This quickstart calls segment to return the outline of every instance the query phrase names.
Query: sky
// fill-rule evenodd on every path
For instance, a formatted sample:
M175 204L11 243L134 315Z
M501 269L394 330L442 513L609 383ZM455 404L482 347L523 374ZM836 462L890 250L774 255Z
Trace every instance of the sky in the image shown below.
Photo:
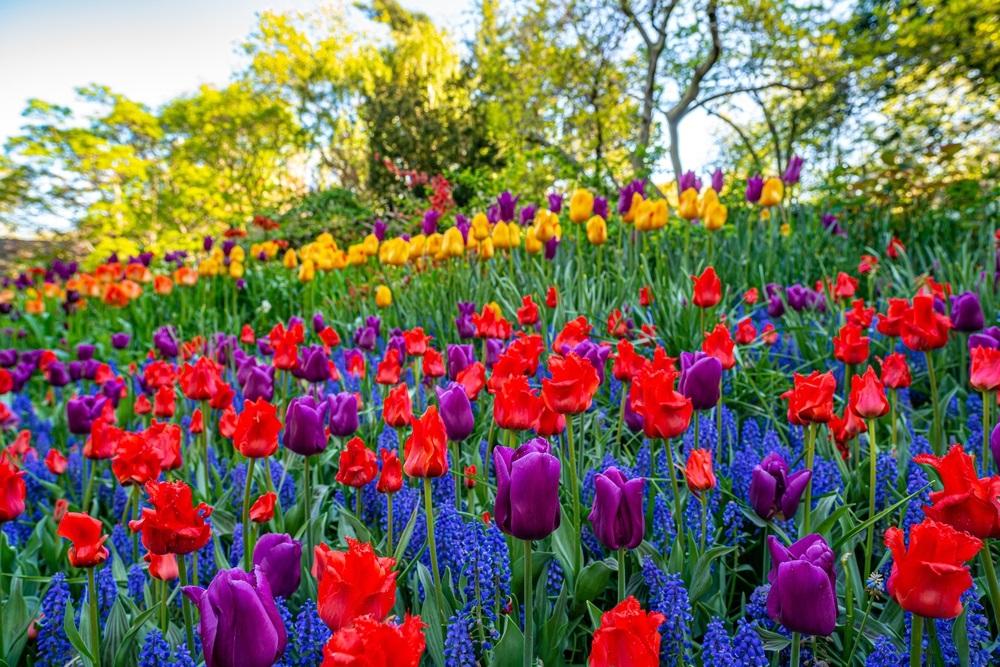
M321 4L313 0L0 0L0 146L25 123L20 114L31 97L59 104L73 104L75 87L98 82L128 97L155 107L178 95L192 92L203 84L223 84L246 63L237 46L255 27L257 14L262 11L310 10ZM474 31L473 0L401 0L404 6L427 13L461 42ZM711 168L713 123L704 115L692 114L682 126L682 158L686 166L700 172Z

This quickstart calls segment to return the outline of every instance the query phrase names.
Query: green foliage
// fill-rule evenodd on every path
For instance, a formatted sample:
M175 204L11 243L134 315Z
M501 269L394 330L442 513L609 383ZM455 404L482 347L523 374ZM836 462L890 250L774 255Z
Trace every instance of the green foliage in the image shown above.
M301 198L292 200L291 207L275 215L274 219L281 223L284 233L281 235L296 247L312 240L319 234L327 231L333 234L338 243L344 246L354 242L366 233L373 215L371 210L361 203L352 191L341 188L333 188L325 190L314 191Z

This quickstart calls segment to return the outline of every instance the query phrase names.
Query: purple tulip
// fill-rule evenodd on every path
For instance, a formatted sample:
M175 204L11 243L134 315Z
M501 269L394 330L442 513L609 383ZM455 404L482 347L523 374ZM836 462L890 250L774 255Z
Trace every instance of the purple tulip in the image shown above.
M835 564L834 553L823 537L818 534L809 534L788 547L783 546L773 535L768 537L768 547L771 553L772 565L768 577L771 586L767 600L767 611L770 618L791 631L811 635L827 636L833 633L837 618L837 606Z
M17 364L19 355L17 350L9 348L0 350L0 367L7 368L11 368Z
M588 518L592 525L594 534L601 543L609 550L616 550L621 548L634 549L643 541L645 529L643 495L644 479L639 477L628 480L616 467L609 467L602 473L598 473L594 479L594 496L592 508Z
M460 372L472 365L475 361L475 356L473 344L448 344L446 348L447 366L449 379L455 380Z
M438 399L440 416L444 424L448 439L453 442L460 442L464 440L472 433L475 423L471 405L463 386L453 382L443 388L439 386L435 388Z
M689 170L681 175L678 184L678 191L682 193L687 190L692 188L700 192L702 185L701 180L696 176L694 172Z
M716 193L721 193L724 186L724 175L721 168L716 168L711 177L711 185L712 189L716 191Z
M203 237L202 248L206 252L210 252L214 244L214 240L212 236L208 235Z
M206 589L195 586L184 586L182 592L197 606L200 616L199 632L201 637L206 667L271 667L283 653L288 639L267 578L260 569L256 568L251 574L241 569L220 570Z
M547 195L548 207L551 212L558 214L561 212L563 201L563 195L559 193L550 193Z
M158 329L154 332L153 339L153 343L161 355L166 358L172 359L177 357L179 353L179 348L178 343L170 327L165 326Z
M318 402L310 396L302 396L291 399L285 414L285 426L283 434L283 442L286 448L303 456L310 456L324 451L328 442L324 427L327 412L329 405L327 401Z
M278 597L288 598L296 592L299 586L301 577L301 566L302 544L287 534L268 533L258 539L253 552L253 567L260 571L268 581L272 594Z
M769 316L773 318L777 318L783 316L785 312L785 307L784 302L779 294L775 294L768 297L766 309Z
M826 213L821 216L821 223L824 229L832 235L846 237L847 233L839 223L838 217L834 214Z
M131 339L131 335L125 332L118 332L111 335L111 343L114 348L120 350L125 349L129 346Z
M359 426L358 404L356 395L348 391L326 397L329 405L329 419L330 431L332 435L340 437L348 436L356 432Z
M812 474L810 470L802 470L790 475L788 465L779 453L771 452L752 471L749 493L750 504L761 518L769 520L777 516L785 518L793 517Z
M377 340L377 336L376 331L371 327L366 325L356 329L353 335L353 341L355 346L364 350L371 351L375 349Z
M602 196L595 196L593 206L593 213L607 220L609 213L609 207L607 199Z
M441 216L440 212L434 209L428 209L423 216L421 227L422 233L426 236L430 236L438 231L438 224Z
M258 365L248 366L246 374L246 379L242 384L244 399L252 401L263 399L266 401L271 401L274 394L274 368L270 366Z
M474 303L464 302L459 302L457 305L459 312L459 316L455 319L455 323L459 337L462 339L467 339L474 338L476 334L476 329L472 319L476 309Z
M76 351L76 356L79 361L86 361L92 359L94 356L96 349L94 345L85 343L77 344Z
M782 178L785 184L790 185L795 184L799 182L804 160L799 155L793 155L790 159Z
M321 312L315 312L312 318L312 324L314 332L318 334L321 331L325 328L325 318Z
M399 355L401 362L405 361L406 357L406 347L405 340L402 333L402 330L398 328L394 328L390 333L389 339L386 345L386 352L390 349L396 349Z
M551 445L544 438L534 438L514 449L501 445L494 449L493 456L497 485L494 513L495 520L502 531L514 537L525 540L536 540L544 538L556 530L560 523L559 486L560 462L551 452Z
M992 430L990 436L990 446L992 455L995 463L1000 467L1000 422Z
M788 305L798 313L809 307L811 299L810 290L798 283L789 286L786 292Z
M520 223L525 226L530 225L533 221L537 212L537 206L530 204L522 207L519 215Z
M72 380L65 364L59 361L52 361L46 368L45 372L48 383L54 387L62 387L67 385Z
M486 357L484 360L484 365L491 368L499 359L500 355L504 347L503 340L490 338L486 340Z
M106 399L102 396L88 395L69 399L66 404L66 414L68 427L71 433L78 435L89 434L94 420L101 415Z
M757 203L760 199L763 191L764 179L760 174L756 174L755 176L748 178L745 193L745 198L748 203Z
M605 369L612 350L611 346L607 345L600 345L588 339L582 341L572 348L564 345L562 352L564 354L574 353L580 357L588 360L598 373L599 381L603 384L605 377Z
M617 208L619 215L624 215L630 210L635 193L644 196L645 179L636 179L631 182L620 191Z
M455 227L462 233L463 243L468 243L468 234L471 228L471 223L466 216L460 214L456 214L455 223Z
M375 219L372 232L380 242L384 240L387 230L387 224L381 219Z
M515 197L508 191L503 191L497 198L497 209L498 219L507 222L513 221L515 217L516 208L519 197Z
M628 398L624 404L624 421L629 430L635 433L643 431L644 426L644 419L641 414L634 411L631 406L631 387L630 385Z
M554 260L560 241L557 236L553 236L545 243L544 250L544 256L547 261L550 261Z
M682 352L680 356L681 366L681 373L678 389L685 396L690 399L695 410L706 410L712 408L718 403L721 391L722 365L718 359L699 351L697 352Z
M311 383L321 383L327 381L331 376L328 358L325 350L321 345L304 346L299 351L299 362L294 375Z
M978 295L970 291L951 297L951 322L954 329L961 332L969 333L981 330L984 325L984 313Z

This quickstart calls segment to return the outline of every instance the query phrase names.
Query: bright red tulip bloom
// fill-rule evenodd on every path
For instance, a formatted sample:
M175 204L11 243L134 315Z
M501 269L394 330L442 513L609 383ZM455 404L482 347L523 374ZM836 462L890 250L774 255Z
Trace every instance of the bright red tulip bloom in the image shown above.
M735 339L736 344L747 345L752 343L757 337L758 333L751 319L747 317L740 320L737 324Z
M129 432L125 432L119 440L116 454L112 461L112 471L122 486L131 485L143 485L158 478L161 471L161 459L158 451L149 445L141 435Z
M158 454L160 461L160 468L165 471L179 469L183 464L181 449L181 428L176 424L154 421L140 434L149 446Z
M426 334L422 327L417 327L403 332L403 336L406 349L407 356L423 356L427 350L432 337Z
M196 435L200 434L204 432L204 421L203 414L200 408L196 408L192 413L189 429L190 433Z
M973 348L970 352L971 357L970 368L970 385L979 392L992 392L1000 388L1000 349L980 346Z
M460 372L456 375L456 380L463 388L470 401L475 401L479 394L486 384L486 375L484 365L480 362L475 362Z
M425 378L438 378L444 376L446 371L442 354L434 348L429 347L424 354L422 360L422 371Z
M169 554L160 555L151 553L144 554L144 560L149 564L148 568L150 576L161 581L171 581L179 578L179 569L175 554Z
M270 347L274 350L273 365L280 370L292 370L298 366L298 345L304 341L304 333L302 325L295 325L286 330L283 324L279 323L268 333L268 340Z
M397 455L396 451L388 449L381 449L380 454L382 464L378 482L376 488L379 493L396 493L402 488L402 467Z
M247 458L262 458L270 456L276 452L278 447L278 436L281 430L281 423L278 419L276 407L261 398L254 401L246 401L239 416L233 436L234 448Z
M531 429L537 421L544 404L542 398L531 390L526 377L518 375L509 378L499 387L494 397L493 408L494 420L500 428L517 431Z
M845 300L852 298L856 293L859 283L857 279L843 272L839 272L832 288L833 295L836 299Z
M375 453L367 447L360 437L353 437L339 455L339 465L336 477L337 482L353 488L360 488L366 485L374 479L378 471Z
M7 453L3 451L0 455L0 523L10 521L21 515L25 511L26 484L23 478L24 472L20 470L15 462Z
M272 491L263 494L257 498L250 508L249 513L249 518L255 523L261 524L270 521L274 516L277 499L277 494Z
M240 342L247 345L252 345L256 343L256 336L254 330L250 324L243 324L240 333Z
M896 352L888 355L881 361L881 379L884 385L891 389L899 389L909 387L912 381L909 367L904 354Z
M413 418L411 401L407 385L403 383L392 388L389 392L383 404L383 419L387 425L393 428L401 428L407 426Z
M549 361L549 369L551 377L542 381L542 397L545 404L550 410L564 414L578 414L587 410L593 401L593 397L600 385L600 379L593 365L587 360L574 353L564 356L552 356Z
M412 419L412 432L405 442L404 457L404 471L408 476L426 478L440 477L448 472L447 447L447 437L445 425L438 412L437 406L431 405L421 417Z
M152 410L152 405L148 398L145 394L140 394L135 401L133 408L137 415L144 415L149 414Z
M566 427L566 418L564 414L550 410L543 402L543 404L534 427L536 434L543 437L551 437L562 433Z
M509 339L513 334L513 327L498 311L499 309L487 304L483 306L481 313L475 313L470 317L475 328L477 338L491 338L505 340Z
M96 460L111 459L116 453L118 440L121 436L123 431L101 419L95 419L92 424L90 435L84 444L83 453L85 457Z
M711 450L703 449L692 449L686 462L685 471L686 482L689 490L697 495L705 491L709 491L716 487L717 480L713 470Z
M580 343L589 339L592 326L589 322L586 317L581 315L565 324L553 341L552 346L552 350L560 354L564 349L568 350L574 348Z
M966 563L978 553L984 544L979 539L943 523L926 519L910 529L908 549L904 542L903 532L898 527L891 527L885 532L884 543L892 551L893 563L887 587L889 593L903 609L927 618L953 619L962 613L961 595L972 586L973 581Z
M634 597L630 596L611 610L602 614L600 626L594 634L589 661L589 667L657 667L660 663L660 650L661 636L658 629L666 620L663 615L657 612L645 612Z
M645 308L650 306L654 300L654 296L650 286L642 286L639 291L639 302L640 306Z
M757 287L752 287L744 292L743 298L744 302L748 305L754 305L758 302L760 297L760 293Z
M866 308L864 299L857 299L852 302L852 308L844 313L848 322L862 329L867 329L871 324L873 320L875 312L875 308Z
M208 357L200 357L193 366L186 362L181 369L179 377L181 389L185 396L191 400L202 401L209 400L216 392L223 382L218 364Z
M175 403L175 393L173 387L160 387L154 395L153 410L154 417L165 418L172 418L176 410Z
M532 326L538 323L540 315L538 306L533 300L531 295L526 295L522 297L522 306L517 309L516 314L520 325L525 327Z
M129 528L134 532L141 532L141 540L144 547L151 552L161 555L172 553L183 555L201 549L211 539L211 527L206 521L213 509L204 503L193 505L193 496L191 488L181 481L171 482L148 482L145 487L152 507L143 508L141 518L129 522Z
M909 309L909 305L906 299L898 298L889 298L887 312L884 314L880 314L875 328L882 334L889 337L899 337L902 332L903 321L905 318Z
M949 525L983 539L1000 537L1000 476L979 478L971 456L965 453L961 445L955 444L942 458L924 453L913 458L914 463L930 465L937 471L943 486L942 490L930 492L931 505L924 508L925 515L931 519Z
M843 445L856 437L861 433L867 432L867 427L864 420L860 417L848 406L843 412L843 416L839 417L835 415L828 423L828 427L835 440L838 445Z
M734 352L735 345L728 329L724 324L720 323L710 332L706 333L702 345L702 351L711 356L719 360L722 365L724 370L729 370L733 368L736 362Z
M885 389L872 367L868 367L862 376L854 375L851 379L851 389L849 397L850 409L863 419L873 419L888 414L890 407L885 395Z
M315 560L311 571L318 583L317 607L319 615L326 625L334 632L351 625L361 616L370 616L378 620L384 619L395 605L397 573L393 570L395 559L377 556L371 544L363 543L347 537L348 551L335 551L325 544L315 546Z
M395 385L399 383L402 371L399 349L395 348L388 348L383 358L378 364L375 381L379 384L384 385Z
M698 276L691 276L693 283L693 292L692 301L694 305L700 308L710 308L715 306L721 301L722 293L722 285L718 275L713 266L709 266Z
M102 534L102 525L100 521L84 513L72 512L67 512L60 521L56 534L73 542L68 553L69 562L73 567L84 568L93 567L102 563L107 559L109 552L107 548L103 546L108 537Z
M835 358L845 364L861 364L865 362L869 353L869 338L862 335L862 331L858 326L849 323L841 327L838 335L833 338L834 354Z
M210 407L217 410L222 410L231 406L235 393L232 387L225 382L221 382L217 385L216 392L209 400Z
M176 372L174 367L168 362L161 360L157 360L147 365L143 372L143 379L145 386L154 391L164 386L172 386L176 379Z
M554 286L549 286L546 292L545 305L550 309L554 309L558 304L559 297L557 288Z
M825 423L830 421L834 416L833 396L836 388L836 380L831 372L821 373L814 371L808 376L794 373L794 388L782 394L781 398L788 400L788 421L795 425L803 425L809 423Z
M44 461L47 468L53 475L61 475L66 471L68 464L66 457L57 449L53 447L47 453Z
M361 617L349 627L344 627L332 635L324 647L322 667L340 667L346 665L357 667L418 667L426 647L426 642L423 632L425 625L420 617L406 614L401 624L385 621L379 621L371 617Z
M623 339L618 341L612 367L612 373L617 380L624 382L631 382L634 377L649 363L647 359L635 351L634 347L630 341Z
M675 390L675 381L678 373L665 370L656 370L649 366L634 378L630 398L632 411L643 417L643 429L646 436L650 438L668 439L678 436L686 430L690 422L693 406L691 400Z
M220 434L227 438L232 438L235 433L238 417L234 409L230 406L223 410L218 422Z
M947 342L951 324L950 319L934 310L934 297L927 294L919 294L913 298L913 303L904 317L901 328L901 336L904 344L913 351L927 351L943 347Z

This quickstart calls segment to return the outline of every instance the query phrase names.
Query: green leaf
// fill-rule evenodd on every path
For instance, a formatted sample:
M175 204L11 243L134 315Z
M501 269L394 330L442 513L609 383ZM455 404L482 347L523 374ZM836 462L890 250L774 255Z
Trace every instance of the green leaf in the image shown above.
M419 507L419 502L414 507L403 531L399 537L394 552L394 557L397 563L401 561L412 537L417 520Z
M132 651L132 646L139 632L146 624L158 612L158 607L154 607L144 611L133 619L132 623L127 632L123 635L115 655L113 663L114 667L126 667L131 664L134 664L134 655Z
M711 562L735 551L737 547L723 546L716 546L708 550L697 559L692 575L690 589L690 595L692 603L699 601L707 594L712 582L712 573Z
M611 560L592 561L582 570L578 579L574 594L573 605L581 605L586 602L590 602L606 590L612 573L617 571L617 564Z
M92 664L94 660L92 652L80 634L75 624L75 613L72 602L68 600L65 610L63 622L63 628L66 635L71 644L85 660Z
M567 584L572 588L575 584L576 577L579 571L581 558L579 538L574 532L570 521L563 521L553 535L552 543L554 551L562 566Z
M505 627L500 639L494 648L491 663L492 667L508 667L521 664L523 658L524 644L523 633L514 620L513 616L507 615L505 619Z

